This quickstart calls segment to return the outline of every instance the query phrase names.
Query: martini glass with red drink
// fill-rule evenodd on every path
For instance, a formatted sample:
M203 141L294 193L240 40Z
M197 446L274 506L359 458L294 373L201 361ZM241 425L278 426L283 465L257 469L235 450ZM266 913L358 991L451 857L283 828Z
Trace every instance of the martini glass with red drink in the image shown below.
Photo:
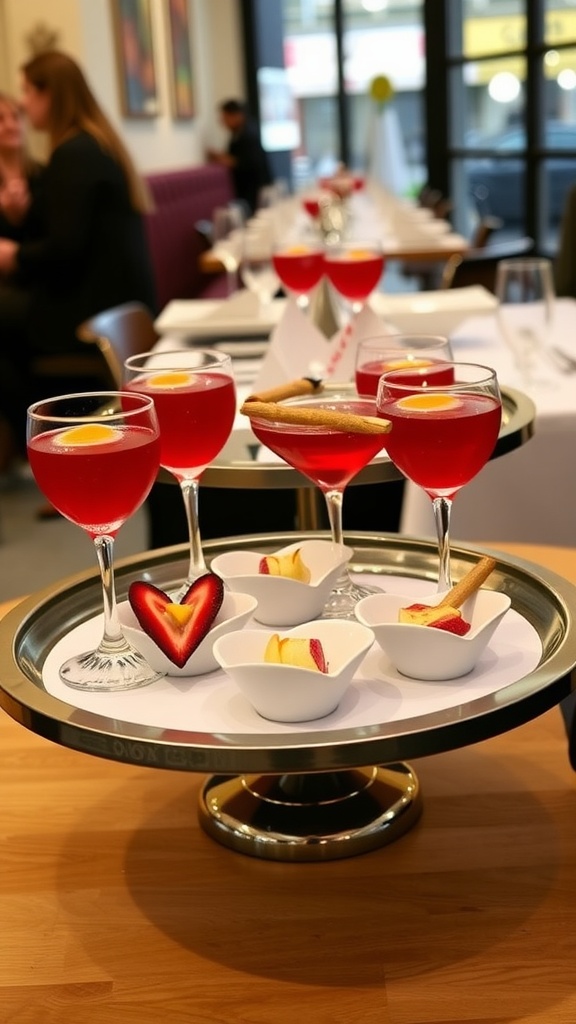
M90 691L119 691L147 685L160 677L124 637L117 614L113 567L113 542L121 526L144 502L156 478L160 463L159 426L152 400L141 395L113 392L98 392L53 397L33 404L28 410L27 429L28 458L36 482L47 498L62 515L82 528L94 540L103 587L104 623L103 637L97 648L66 660L59 670L62 681L73 688Z
M336 429L324 425L292 424L278 420L261 419L256 416L251 418L252 430L260 442L319 487L325 497L333 542L339 546L343 544L342 505L346 486L383 448L388 436L384 431L375 433L359 432L352 426L346 429ZM280 403L283 407L302 410L328 410L344 414L376 418L376 399L360 397L351 393L336 392L314 397L291 399ZM363 597L379 591L375 588L356 585L346 570L337 582L323 613L323 618L353 618L355 604Z
M124 365L126 389L153 397L160 426L160 464L178 480L184 500L189 532L189 566L186 580L173 599L180 600L195 580L207 571L201 544L198 511L198 492L201 474L220 452L231 434L236 410L236 394L230 356L211 349L180 350L142 354L128 358Z
M477 475L492 455L500 431L502 403L496 374L493 369L475 364L455 362L447 364L453 372L453 383L440 385L432 378L422 380L419 385L406 381L403 369L386 372L380 379L377 398L378 413L392 422L392 429L386 439L386 448L389 456L402 473L426 492L432 501L439 547L439 592L451 588L449 534L452 502L458 491Z
M358 314L363 308L369 297L379 284L384 268L384 256L380 243L375 240L350 240L326 246L324 272L335 291L349 303L353 314Z
M272 261L277 276L287 292L295 297L297 306L304 311L308 311L310 300L310 294L313 290L319 284L324 272L324 249L320 242L315 243L304 240L288 241L276 244L273 251Z
M380 377L383 373L394 370L404 371L404 382L418 385L425 380L439 385L453 382L453 372L451 367L446 365L453 357L449 340L443 336L419 334L415 335L399 334L395 336L391 334L364 339L359 343L356 353L355 375L356 389L359 394L376 396Z

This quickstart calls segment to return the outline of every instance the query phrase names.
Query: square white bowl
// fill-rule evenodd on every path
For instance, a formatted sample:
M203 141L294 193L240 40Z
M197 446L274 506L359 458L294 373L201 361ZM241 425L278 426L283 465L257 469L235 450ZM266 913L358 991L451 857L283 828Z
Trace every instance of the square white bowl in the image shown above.
M472 671L491 639L499 623L510 607L511 601L506 594L481 588L465 602L461 609L464 619L472 624L470 631L462 636L437 628L398 622L399 609L414 603L404 595L386 593L370 596L361 600L355 608L357 620L373 630L377 642L399 672L411 678L431 681L448 680L461 677ZM418 599L418 603L437 605L443 595L437 593L432 596Z
M310 583L305 583L291 578L259 573L258 568L264 553L252 551L230 551L217 556L211 562L210 570L220 576L231 590L251 594L259 603L253 617L262 624L287 627L310 621L321 614L338 577L353 554L352 549L343 545L339 546L325 540L309 540L293 543L273 553L278 556L286 555L300 548L302 560L311 572Z
M118 605L118 612L122 628L127 640L140 652L154 670L178 678L207 674L214 671L219 667L213 653L213 647L215 640L228 633L242 628L252 616L257 606L257 601L252 595L225 591L221 607L208 632L182 668L175 665L142 628L128 601L122 602Z
M264 653L271 635L270 631L247 629L221 637L214 645L214 654L218 662L262 717L270 720L289 723L308 721L324 717L336 709L362 660L374 641L374 632L358 623L346 620L323 620L304 624L282 633L282 637L317 639L321 642L328 667L327 673L288 664L264 662Z

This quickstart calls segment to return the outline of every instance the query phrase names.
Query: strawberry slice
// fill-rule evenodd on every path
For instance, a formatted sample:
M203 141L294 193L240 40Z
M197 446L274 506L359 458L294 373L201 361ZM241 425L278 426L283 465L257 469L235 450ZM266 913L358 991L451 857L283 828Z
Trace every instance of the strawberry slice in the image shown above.
M172 602L167 594L146 581L136 581L130 585L128 599L141 627L154 641L170 661L179 668L183 667L209 631L221 607L224 594L224 584L221 578L213 573L208 573L196 579L179 604Z

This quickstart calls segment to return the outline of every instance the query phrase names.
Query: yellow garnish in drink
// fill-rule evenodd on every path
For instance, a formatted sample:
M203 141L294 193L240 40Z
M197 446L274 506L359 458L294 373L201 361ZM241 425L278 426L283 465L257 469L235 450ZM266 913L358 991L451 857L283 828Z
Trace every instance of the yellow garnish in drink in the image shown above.
M74 427L64 431L55 439L55 443L64 446L82 446L114 442L122 438L122 432L110 426L103 424L86 424L80 426Z
M433 365L432 361L423 359L400 359L386 362L381 364L383 370L392 370L410 368L425 368Z
M349 250L343 257L343 259L355 260L359 261L369 259L373 257L374 253L369 250L361 249L355 249L353 250Z
M310 253L310 249L309 246L303 245L294 245L285 249L281 255L293 256L302 255L306 255Z
M196 380L195 375L187 371L166 371L156 373L147 378L147 385L151 387L167 388L187 387Z
M190 605L185 605L177 603L170 603L165 606L165 611L182 629L189 621L194 612L194 608Z
M422 394L412 395L402 398L396 403L398 408L409 411L422 412L432 412L449 410L457 408L461 404L459 399L450 395L438 393L431 393L429 394Z

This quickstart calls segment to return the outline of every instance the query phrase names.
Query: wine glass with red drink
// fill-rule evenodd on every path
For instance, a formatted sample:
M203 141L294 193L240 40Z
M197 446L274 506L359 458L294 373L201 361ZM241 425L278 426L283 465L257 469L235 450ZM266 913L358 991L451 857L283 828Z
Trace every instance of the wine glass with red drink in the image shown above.
M174 598L180 600L195 580L207 571L202 550L198 514L198 492L201 474L220 452L231 434L236 410L236 394L230 356L211 349L181 349L173 351L140 354L129 358L124 365L126 389L150 396L154 401L160 426L160 465L174 475L179 484L184 500L189 532L189 566L186 580Z
M36 482L47 498L62 515L82 528L94 540L103 588L104 626L103 636L98 648L67 659L60 668L60 678L70 687L90 691L120 691L148 685L160 676L124 638L117 613L113 568L113 542L121 526L144 502L156 478L160 463L159 428L153 401L142 395L113 392L100 392L58 396L37 402L28 409L27 428L28 459Z
M376 289L381 279L385 264L383 251L379 242L375 240L352 240L329 245L325 248L325 258L324 271L331 285L340 296L349 303L353 314L358 314L363 308L372 292Z
M451 588L449 534L452 502L458 491L477 475L492 455L500 431L502 404L496 373L493 369L475 364L455 362L447 364L453 372L453 383L439 385L433 378L421 380L419 385L405 381L404 370L389 371L380 377L377 400L378 414L390 421L393 427L386 439L386 448L389 456L402 473L426 492L432 501L439 547L439 592Z
M270 420L251 416L251 427L258 440L294 468L314 482L325 496L333 543L339 546L343 543L342 506L345 489L350 482L382 449L387 438L385 423L374 427L374 432L360 431L352 422L346 427L345 416L351 414L358 418L376 419L376 403L374 398L360 397L352 393L336 392L329 394L287 400L279 404L284 408L302 410L325 410L344 414L342 427L336 429L330 425L292 424L280 420ZM338 580L323 612L323 618L353 618L355 605L361 598L380 591L375 588L354 584L346 569Z
M453 383L453 369L445 364L453 359L449 340L443 336L419 334L415 335L400 334L396 335L390 334L364 339L359 343L356 353L355 375L356 389L359 394L376 396L380 377L383 373L393 370L404 370L404 383L413 383L417 385L424 379L436 384Z
M289 241L277 243L274 248L272 259L274 268L277 276L287 292L295 297L296 303L300 309L307 312L310 302L310 294L321 281L324 271L324 250L319 241L315 243L304 240L291 242Z

